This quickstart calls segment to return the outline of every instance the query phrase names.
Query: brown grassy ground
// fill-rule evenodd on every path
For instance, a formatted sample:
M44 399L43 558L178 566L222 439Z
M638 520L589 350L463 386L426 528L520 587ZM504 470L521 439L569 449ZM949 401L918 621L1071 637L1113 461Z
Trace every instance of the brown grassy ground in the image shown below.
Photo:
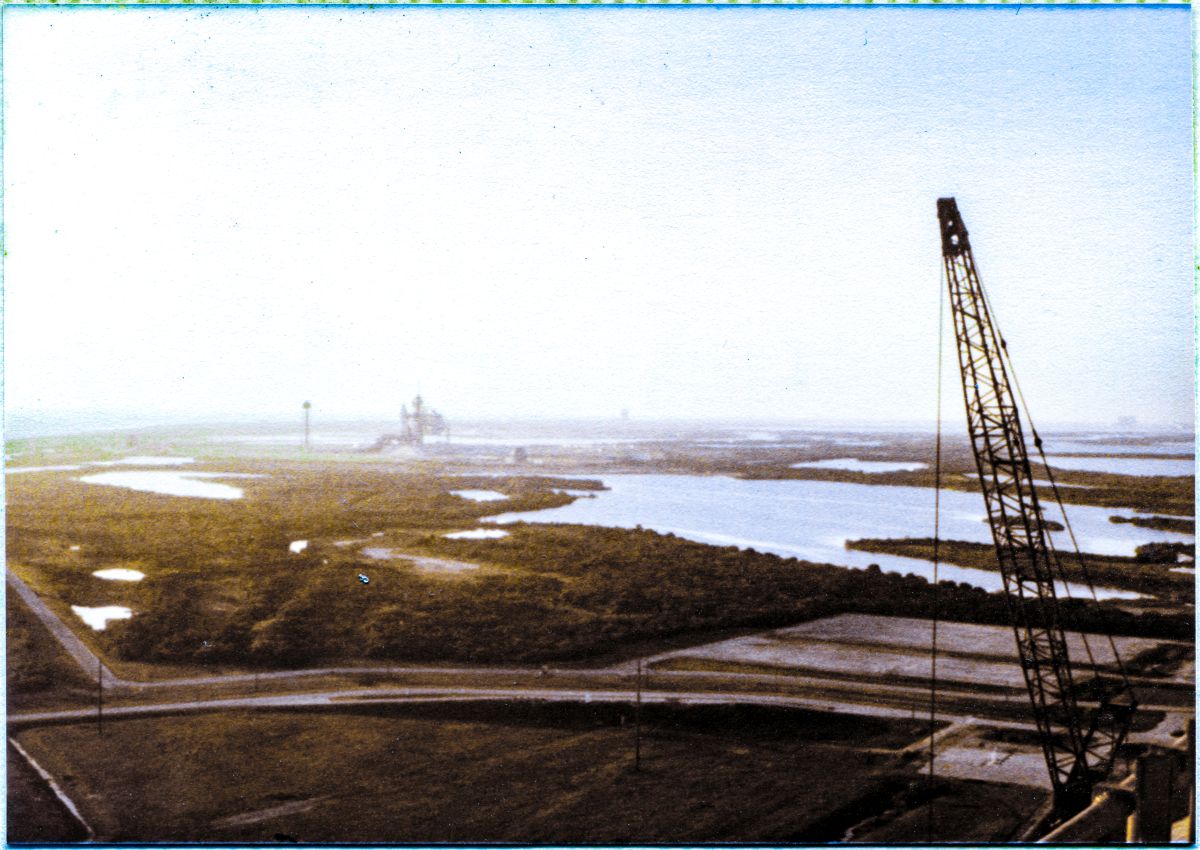
M78 842L87 838L84 829L55 796L38 774L12 746L7 745L7 808L8 842L16 843Z
M63 782L103 838L133 841L271 841L282 835L301 841L513 841L517 842L750 841L838 840L848 815L856 822L893 803L913 775L896 749L922 736L922 724L800 712L756 714L704 711L672 717L646 715L642 771L633 770L631 712L614 707L513 708L495 717L496 708L464 706L401 712L385 708L333 714L252 714L111 722L102 738L88 725L29 730L19 736ZM989 814L996 807L979 805L975 835L1009 828Z
M6 684L8 710L12 712L37 708L69 708L87 704L94 698L94 687L53 637L14 593L7 593L6 598L7 673Z

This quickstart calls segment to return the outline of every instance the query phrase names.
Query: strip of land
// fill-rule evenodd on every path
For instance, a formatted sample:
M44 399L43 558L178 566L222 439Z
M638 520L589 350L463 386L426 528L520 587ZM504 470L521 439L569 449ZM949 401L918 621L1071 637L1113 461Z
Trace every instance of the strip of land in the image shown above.
M1194 558L1194 547L1181 544L1159 544L1170 548L1163 552L1171 557L1158 561L1150 551L1143 557L1106 556L1085 554L1080 561L1074 554L1061 554L1059 559L1062 569L1061 579L1078 584L1087 584L1131 590L1156 596L1165 601L1180 604L1191 600L1194 592L1194 575L1172 571L1178 564L1176 552L1185 552ZM937 553L942 562L996 572L1000 572L993 545L951 540L940 540ZM847 548L930 560L934 559L934 541L930 538L868 539L847 541Z

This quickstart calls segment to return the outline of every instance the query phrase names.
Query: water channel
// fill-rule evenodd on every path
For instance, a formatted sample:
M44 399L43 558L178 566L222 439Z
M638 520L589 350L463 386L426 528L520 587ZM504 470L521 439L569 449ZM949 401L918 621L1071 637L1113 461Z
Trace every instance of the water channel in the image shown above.
M566 506L537 511L499 514L487 521L502 524L518 521L630 528L638 526L708 544L737 547L855 568L878 564L884 571L932 576L932 564L924 560L846 549L845 541L863 538L933 537L934 490L927 488L796 480L746 480L720 476L639 474L599 476L609 489ZM1120 512L1097 507L1069 506L1069 515L1083 552L1132 556L1137 546L1154 541L1194 542L1194 536L1111 523L1108 516ZM941 493L941 538L983 543L991 543L981 495L943 489ZM938 578L969 583L992 591L1002 588L999 573L942 564ZM1098 588L1100 598L1137 598L1135 593ZM1070 547L1065 533L1055 533L1054 542L1062 551ZM1071 595L1086 595L1086 589L1072 585ZM1060 519L1055 510L1047 510L1048 519Z

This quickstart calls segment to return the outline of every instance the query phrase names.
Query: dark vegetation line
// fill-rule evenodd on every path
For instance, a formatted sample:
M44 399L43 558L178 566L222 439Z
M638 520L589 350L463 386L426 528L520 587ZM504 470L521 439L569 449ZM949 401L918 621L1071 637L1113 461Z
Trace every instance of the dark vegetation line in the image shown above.
M1151 543L1137 547L1135 557L1084 555L1088 572L1097 585L1118 588L1156 596L1165 601L1181 603L1192 600L1195 576L1171 571L1181 553L1194 557L1195 544L1173 543ZM955 541L940 541L940 555L943 560L960 566L999 572L994 547L989 544ZM868 538L846 542L847 547L858 550L915 558L928 559L932 554L933 540L929 538L905 538L875 539ZM1073 554L1060 553L1061 562L1068 580L1081 583L1087 580Z
M1147 517L1133 517L1111 516L1108 521L1115 523L1127 523L1135 526L1157 530L1191 534L1195 533L1195 519L1184 519L1176 517L1153 516Z

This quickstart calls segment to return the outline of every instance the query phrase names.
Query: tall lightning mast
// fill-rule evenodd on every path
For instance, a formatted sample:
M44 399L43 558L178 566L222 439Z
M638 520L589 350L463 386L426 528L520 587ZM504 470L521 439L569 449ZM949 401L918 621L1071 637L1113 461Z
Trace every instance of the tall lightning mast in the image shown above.
M1043 520L1018 408L1010 382L1006 345L995 326L974 263L967 232L953 198L941 198L938 203L943 259L950 299L970 435L1021 664L1053 788L1056 820L1063 820L1089 805L1094 785L1110 773L1117 749L1127 734L1136 704L1127 682L1111 683L1096 679L1100 692L1099 705L1089 708L1079 704L1054 579L1063 573ZM1042 444L1034 431L1035 446L1040 450Z

